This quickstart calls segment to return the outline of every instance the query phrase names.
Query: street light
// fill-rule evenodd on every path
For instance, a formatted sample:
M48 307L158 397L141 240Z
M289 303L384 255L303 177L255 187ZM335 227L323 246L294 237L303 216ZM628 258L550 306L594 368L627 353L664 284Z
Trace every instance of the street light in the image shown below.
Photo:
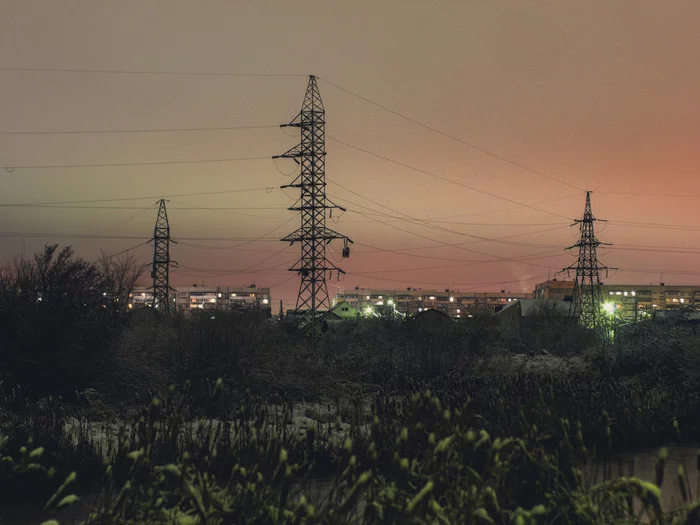
M614 316L617 307L616 303L612 302L604 302L603 307L604 311L609 315Z

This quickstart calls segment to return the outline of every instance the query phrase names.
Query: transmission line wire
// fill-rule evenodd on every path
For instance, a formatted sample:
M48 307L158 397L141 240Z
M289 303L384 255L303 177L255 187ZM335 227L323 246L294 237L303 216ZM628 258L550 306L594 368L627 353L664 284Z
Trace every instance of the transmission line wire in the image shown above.
M107 130L103 129L97 130L54 130L14 131L0 131L0 135L16 135L20 136L27 135L77 135L124 134L155 133L203 132L220 131L226 131L279 128L279 125L261 125L259 126L232 126L210 127L178 128L162 128L140 129L125 129Z
M581 192L585 191L584 189L538 170L531 168L519 162L514 161L503 156L490 151L433 127L381 104L367 98L320 77L317 77L327 84L341 91L358 98L363 101L428 130L451 140L459 143L494 158L529 172L543 177L558 183L568 186Z
M117 70L95 69L73 68L49 68L27 67L0 67L0 71L11 72L39 72L62 73L101 74L134 75L159 76L202 76L227 77L309 77L305 74L285 73L258 73L236 72L204 72L182 71L165 71L143 70Z
M478 193L502 200L543 213L558 217L570 221L571 219L557 213L549 211L502 196L456 181L452 179L435 174L414 166L362 148L328 136L327 139L336 142L345 146L397 165L424 175L462 187Z
M4 169L11 172L16 169L51 169L74 168L90 168L113 167L130 167L141 166L199 164L206 163L221 163L242 161L265 160L269 160L269 157L232 157L230 158L208 159L186 160L166 161L131 162L121 163L76 164L36 165L5 165Z
M223 190L207 192L202 192L179 194L148 196L125 197L101 199L62 201L24 203L0 203L0 207L31 206L59 205L64 204L78 204L87 203L110 202L114 202L136 200L151 200L163 198L173 198L199 196L220 195L225 194L249 192L264 191L270 193L277 188L271 187L258 187L258 188Z

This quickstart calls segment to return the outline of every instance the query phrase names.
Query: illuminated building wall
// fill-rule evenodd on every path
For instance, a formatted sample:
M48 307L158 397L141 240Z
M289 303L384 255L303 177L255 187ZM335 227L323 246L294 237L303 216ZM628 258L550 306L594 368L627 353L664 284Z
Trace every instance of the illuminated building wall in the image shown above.
M392 289L373 289L357 287L351 290L340 291L335 298L333 304L344 300L361 312L366 313L369 309L392 306L402 314L413 315L429 309L435 309L445 313L451 317L459 318L468 316L478 309L487 309L493 312L516 299L532 298L532 293L513 293L503 290L499 292L464 292L456 290L434 290L409 288L400 290Z
M269 288L264 288L253 286L246 287L224 286L192 286L190 287L177 287L170 293L169 300L173 301L176 311L185 313L194 310L226 310L239 311L258 310L263 311L270 310L272 301ZM130 309L151 305L152 293L146 288L136 288L130 297Z

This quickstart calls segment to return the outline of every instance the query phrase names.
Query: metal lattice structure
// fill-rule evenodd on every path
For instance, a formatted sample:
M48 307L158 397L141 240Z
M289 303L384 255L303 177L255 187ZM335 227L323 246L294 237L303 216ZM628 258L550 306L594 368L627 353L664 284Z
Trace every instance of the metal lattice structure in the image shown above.
M575 221L573 225L578 223L580 230L580 240L568 249L578 248L579 252L577 264L564 269L564 271L576 270L573 294L569 315L578 318L579 323L604 335L607 334L601 291L600 272L605 270L607 275L608 267L600 263L597 258L597 247L608 243L601 243L596 237L594 231L594 222L601 220L594 217L591 206L590 191L587 191L585 209L583 218Z
M170 304L168 298L170 289L169 282L169 271L171 262L169 250L170 244L170 231L165 201L162 198L159 202L159 207L152 240L154 247L154 251L151 275L153 282L153 290L152 307L168 314L170 310Z
M330 307L326 278L334 272L345 273L326 258L326 247L333 239L342 239L344 243L342 255L348 258L350 238L326 227L326 212L334 208L344 209L329 201L326 196L325 162L325 112L315 77L311 74L300 113L288 124L280 126L300 128L301 142L286 152L273 158L287 158L294 159L300 167L300 173L291 184L281 186L281 188L300 188L300 198L288 209L300 212L301 224L297 230L280 240L291 243L299 242L301 246L301 257L289 270L298 273L301 279L295 310L299 314L303 313L311 322L306 323L307 328L311 327L311 335L317 335L319 312L327 311Z

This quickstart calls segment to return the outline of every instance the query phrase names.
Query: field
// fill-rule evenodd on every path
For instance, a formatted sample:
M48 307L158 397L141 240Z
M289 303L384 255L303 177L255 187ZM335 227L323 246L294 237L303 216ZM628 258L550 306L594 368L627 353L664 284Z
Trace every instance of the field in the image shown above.
M393 319L361 319L333 324L313 348L293 325L234 313L161 317L148 310L127 315L115 308L85 308L90 295L61 293L38 302L9 279L0 290L0 435L0 502L6 523L17 525L51 519L89 523L218 524L249 523L582 523L700 523L697 445L700 439L700 362L696 326L686 319L647 320L620 330L613 344L603 343L581 327L546 311L516 329L501 325L493 315L477 315L470 322L429 329ZM647 456L653 448L652 473L630 460L636 452Z
M611 346L593 345L581 351L545 355L513 354L511 338L485 317L475 324L436 333L415 332L405 324L384 321L348 323L328 332L314 351L287 325L225 317L217 319L132 319L114 340L114 361L107 373L124 381L119 388L96 390L107 381L99 376L69 397L3 386L2 501L48 502L46 516L87 499L92 506L82 513L86 523L630 523L642 520L658 523L696 523L698 490L687 480L692 464L684 471L666 472L667 451L660 447L654 481L625 475L616 454L669 444L693 445L700 436L694 330L680 322L642 325ZM672 485L682 505L666 509L658 486ZM220 379L207 379L216 369L223 373ZM177 382L184 369L191 380ZM151 341L140 349L137 341Z

